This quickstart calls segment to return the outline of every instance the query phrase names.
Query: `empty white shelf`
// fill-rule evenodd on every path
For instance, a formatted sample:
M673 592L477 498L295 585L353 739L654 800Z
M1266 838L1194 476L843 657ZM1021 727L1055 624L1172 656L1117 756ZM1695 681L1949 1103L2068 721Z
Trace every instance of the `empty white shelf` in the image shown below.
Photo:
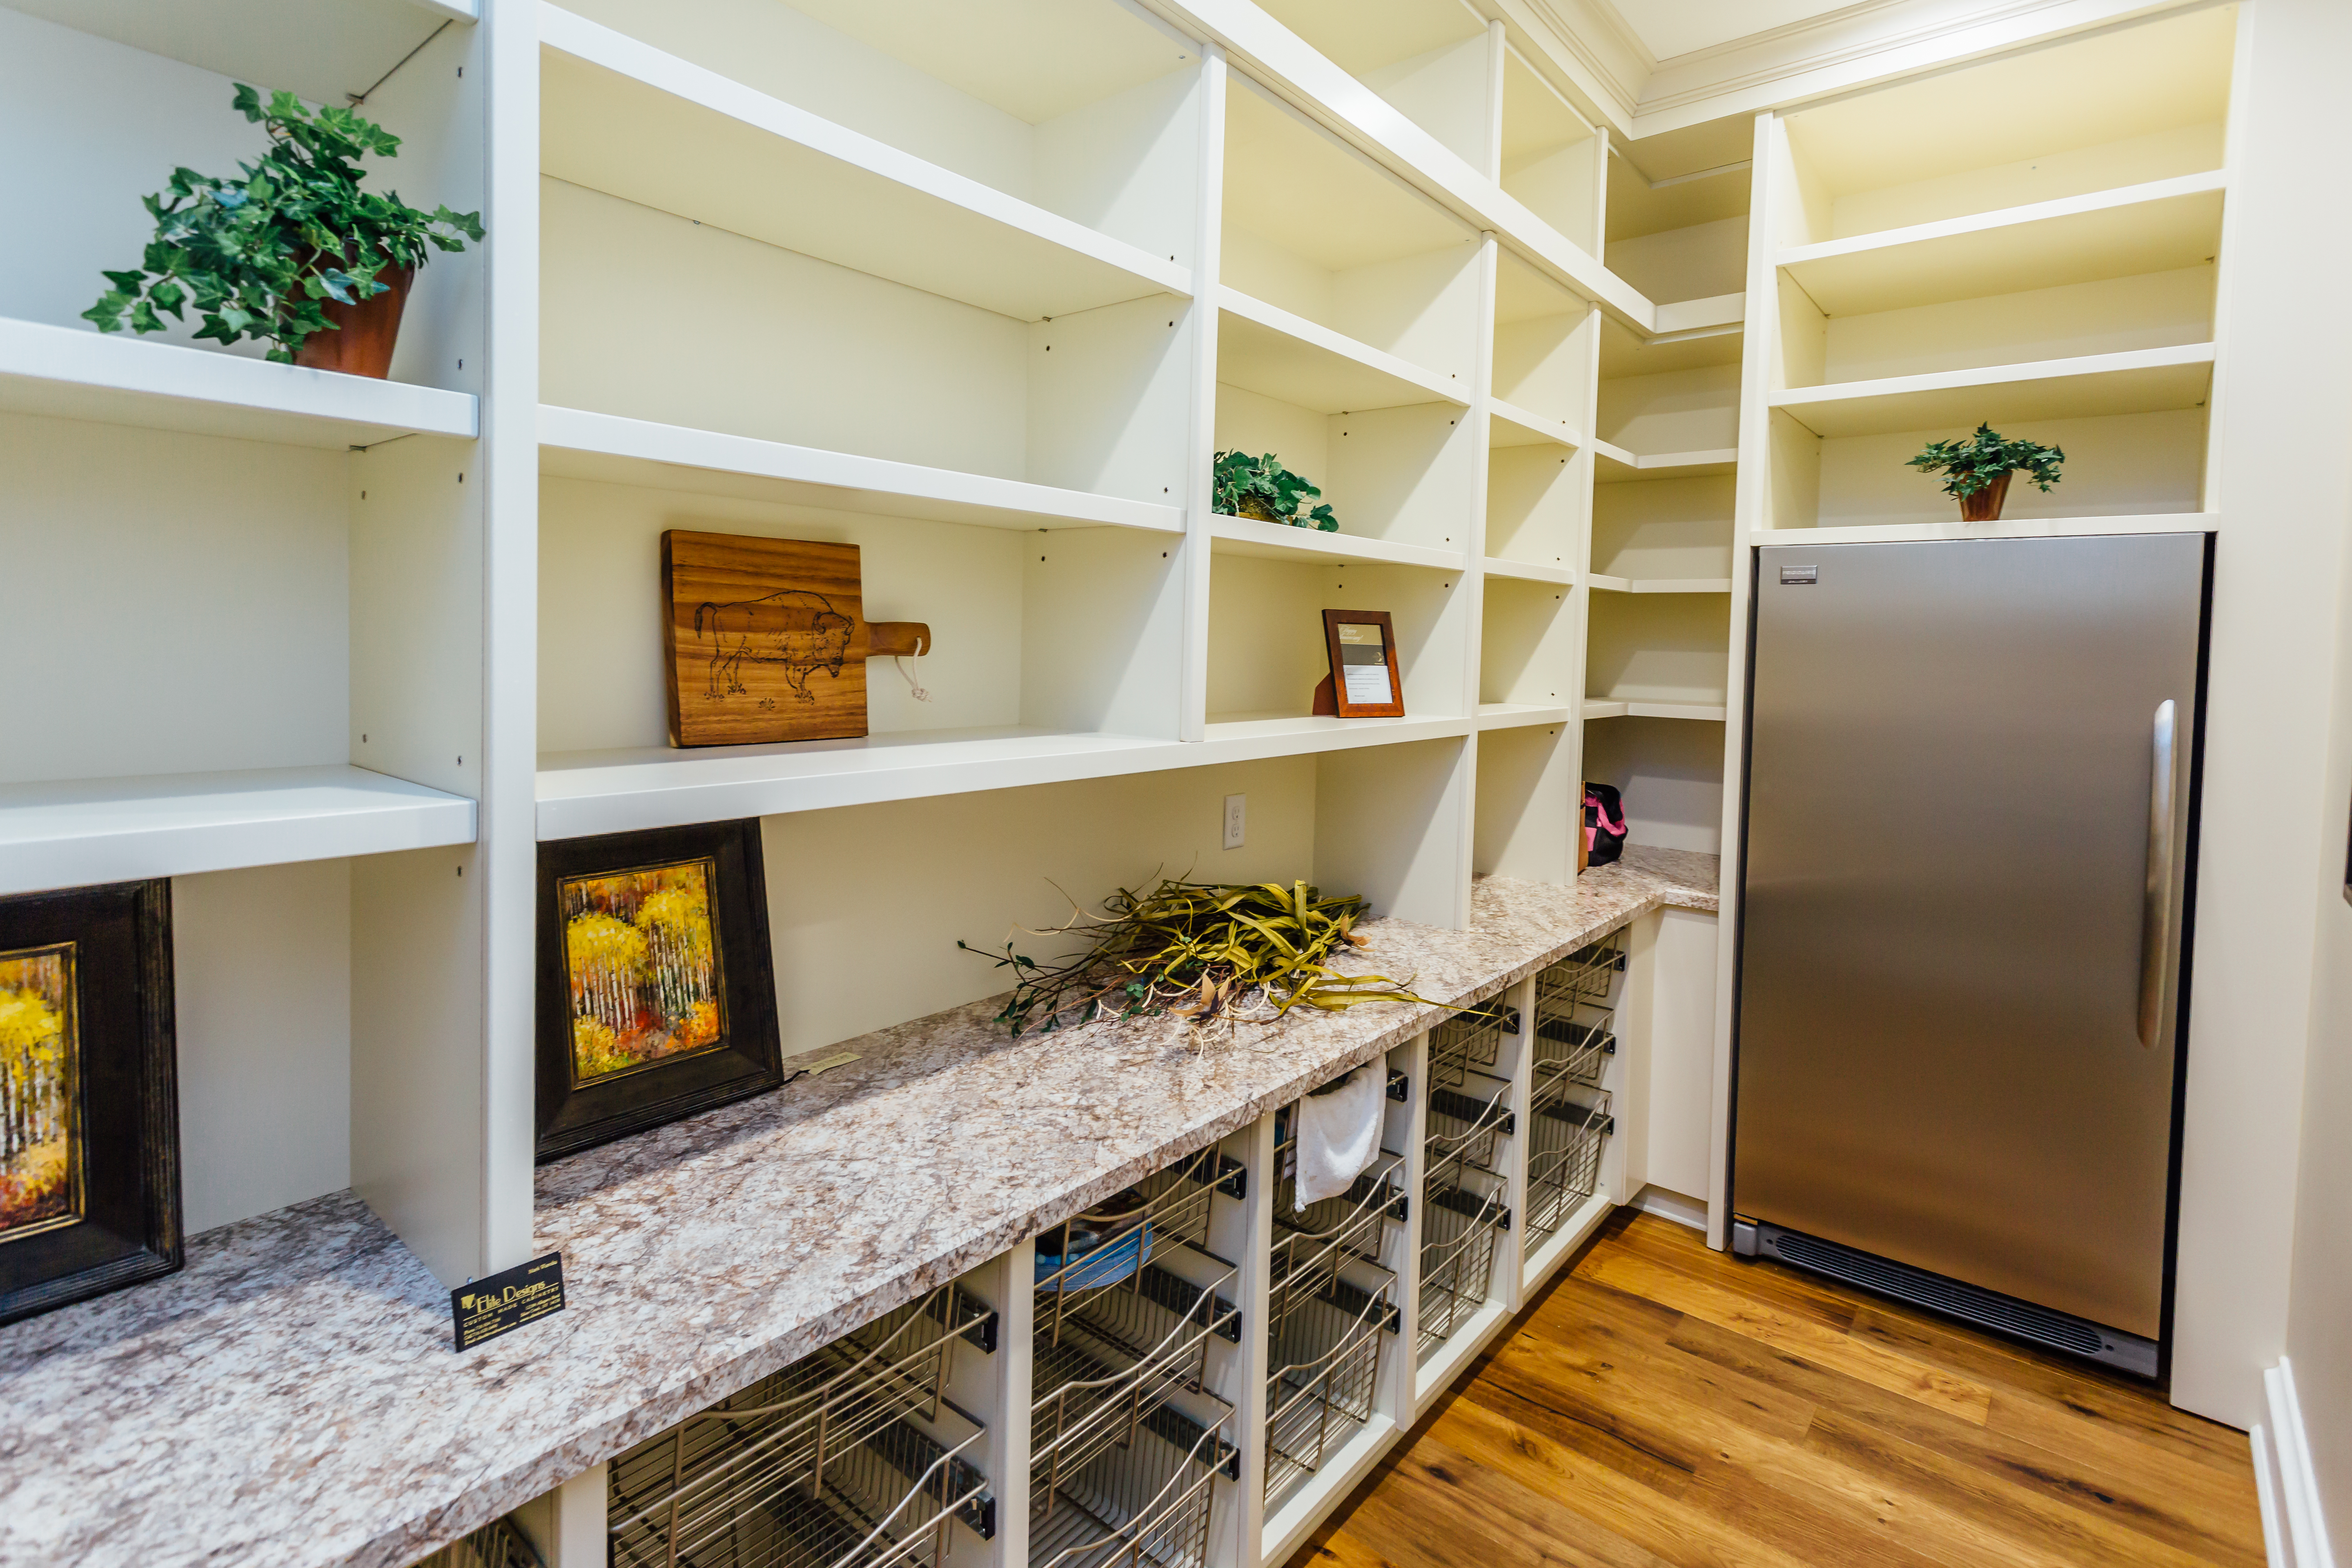
M1565 704L1482 703L1478 709L1477 724L1481 731L1517 727L1566 723L1574 716L1571 708Z
M1489 398L1489 443L1494 448L1549 444L1575 449L1583 440L1568 420L1552 418L1497 398Z
M543 754L535 784L537 832L541 840L1056 782L1183 765L1178 741L1126 735L994 728L901 731L850 739L754 746L682 749L649 748Z
M1202 744L1187 747L1187 765L1202 763L1238 761L1466 736L1474 721L1462 717L1339 718L1328 716L1226 713L1210 715Z
M1221 285L1217 380L1318 413L1336 414L1439 402L1467 405L1469 389L1461 382L1358 342L1299 316Z
M1175 507L551 405L541 405L538 415L541 473L870 513L1025 530L1045 527L1114 526L1179 534L1184 530L1181 510Z
M1209 724L1202 742L1130 735L1002 728L900 731L851 739L755 746L679 749L662 747L541 754L536 779L536 834L543 841L597 834L1029 785L1468 734L1471 723L1461 717L1344 720L1325 717L1238 715Z
M1588 580L1593 590L1634 594L1728 594L1733 586L1730 579L1668 578L1644 579L1595 574Z
M1334 564L1359 562L1407 565L1450 572L1465 571L1468 558L1464 550L1427 546L1219 514L1211 517L1212 549L1213 552Z
M1727 474L1736 471L1738 451L1736 447L1656 454L1635 454L1608 442L1594 441L1597 484L1655 479L1687 478Z
M1489 556L1485 559L1485 572L1487 576L1546 583L1560 585L1574 585L1575 574L1572 569L1563 564L1545 564Z
M1781 252L1778 263L1822 311L1832 316L1853 315L2189 267L2208 261L2218 252L2225 177L2213 171L1794 248Z
M238 354L0 317L0 409L97 422L331 448L367 445L404 434L428 434L471 437L478 433L478 402L471 394L271 363Z
M1790 389L1771 395L1771 405L1788 412L1816 435L1827 437L1976 427L1979 423L2062 418L2181 409L2202 405L2209 394L2215 347L2210 342Z
M471 843L475 837L475 802L350 764L0 785L0 894Z
M542 168L547 174L1029 322L1160 293L1189 294L1190 268L942 168L559 7L541 5Z
M292 90L309 100L340 104L399 64L445 21L478 21L480 0L338 0L324 17L316 0L238 0L228 5L200 5L179 0L14 0L10 7L237 80ZM227 110L225 90L215 107Z
M1722 705L1715 705L1588 698L1582 707L1583 717L1588 720L1619 717L1654 718L1722 722L1727 716L1727 708Z

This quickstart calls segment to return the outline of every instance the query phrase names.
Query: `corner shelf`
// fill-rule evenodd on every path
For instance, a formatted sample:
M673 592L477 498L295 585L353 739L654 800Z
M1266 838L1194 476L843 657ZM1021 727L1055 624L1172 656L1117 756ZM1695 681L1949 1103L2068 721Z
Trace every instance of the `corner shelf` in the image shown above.
M478 401L472 394L272 363L241 355L0 317L0 410L142 427L329 448L370 445L401 435L425 434L472 438L478 434Z
M1022 321L1034 321L1160 293L1190 295L1190 269L837 124L552 5L541 4L542 170L549 175Z
M1477 727L1481 732L1517 727L1568 723L1575 715L1570 706L1563 704L1483 703L1478 708Z
M1539 564L1506 558L1489 556L1485 559L1484 571L1486 577L1545 583L1564 586L1573 586L1577 578L1573 570L1566 566Z
M1703 477L1732 473L1736 470L1738 448L1731 447L1660 454L1635 454L1606 441L1594 441L1595 483L1617 483L1643 479Z
M1521 407L1499 398L1490 397L1487 404L1489 414L1489 445L1495 447L1524 447L1550 444L1572 449L1584 446L1584 438L1565 419L1555 419Z
M1321 414L1339 414L1439 402L1468 406L1469 390L1452 380L1223 285L1217 294L1221 315L1218 337L1217 380Z
M2211 259L2219 247L2225 176L2211 171L1782 250L1777 263L1827 316L1843 317L2189 267Z
M0 894L465 844L476 839L475 802L353 765L328 765L0 785Z
M552 475L873 513L1018 530L1104 526L1181 534L1184 526L1181 508L552 405L539 409L540 470Z
M2212 342L1789 389L1769 395L1768 407L1785 411L1818 437L1834 437L1969 426L1982 421L2017 421L2152 412L2192 407L2207 400L2215 354Z
M1587 580L1593 590L1633 594L1729 594L1733 586L1732 579L1635 579L1615 576L1594 574Z
M1467 552L1335 531L1327 531L1223 514L1213 514L1209 521L1213 553L1330 563L1351 562L1385 563L1453 572L1467 570Z
M1727 706L1588 699L1582 706L1582 717L1588 721L1622 717L1654 718L1721 722L1727 718Z
M1304 754L1368 746L1459 738L1472 732L1473 721L1461 717L1345 719L1328 716L1233 713L1209 716L1202 743L1186 747L1182 765Z

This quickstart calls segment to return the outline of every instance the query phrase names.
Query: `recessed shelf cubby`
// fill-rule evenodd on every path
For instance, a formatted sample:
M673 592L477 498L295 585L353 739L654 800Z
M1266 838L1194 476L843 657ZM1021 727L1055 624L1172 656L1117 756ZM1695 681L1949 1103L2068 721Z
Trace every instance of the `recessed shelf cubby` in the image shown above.
M733 0L582 0L551 17L550 48L564 50L572 34L567 16L622 36L605 71L643 62L676 86L713 72L743 90L710 93L721 113L762 100L821 124L808 151L821 156L850 150L822 132L832 127L1104 236L1160 262L1191 263L1199 49L1190 41L1111 0L1002 12L885 0L807 0L789 6ZM719 179L700 188L758 213L740 232L790 245L762 225L795 225L818 246L845 245L889 264L953 269L973 265L977 257L928 252L923 226L888 231L904 210L883 186L910 175L907 163L863 159L881 178L793 165L793 201L760 201L761 163L788 155L775 143L790 138L789 113L732 131L704 120L692 160ZM550 58L547 140L551 155L574 135L600 141L598 127L565 107L566 94L597 92L568 65ZM661 168L661 189L691 191L698 166ZM690 90L660 114L713 111ZM852 205L827 208L825 191L856 193ZM992 203L960 195L957 204L987 211Z
M1480 18L1455 0L1273 0L1262 8L1375 92L1474 168L1486 171L1487 133L1487 29Z
M1478 327L1478 237L1465 225L1242 77L1228 89L1221 271L1225 287L1428 372L1433 385L1455 387L1465 402L1472 386Z
M1791 111L1777 124L1786 129L1774 149L1791 187L1773 216L1774 241L1780 247L1806 246L2220 169L2237 19L2231 7L2200 8Z
M1051 321L1030 322L842 267L560 180L542 182L542 240L550 257L542 303L541 398L548 403L625 417L1169 505L1181 504L1185 338L1196 307L1170 294L1105 306ZM740 307L720 318L695 304L718 291Z
M1472 538L1470 503L1477 433L1467 422L1467 409L1454 403L1425 401L1428 392L1396 391L1397 402L1345 410L1326 405L1337 399L1301 403L1255 388L1273 387L1299 398L1313 394L1248 362L1230 332L1221 329L1214 437L1216 449L1274 454L1287 467L1320 488L1339 525L1324 542L1339 548L1349 536L1447 552L1466 552Z
M1325 608L1386 610L1391 615L1407 718L1464 717L1467 595L1461 572L1370 563L1328 564L1218 552L1212 561L1208 647L1208 716L1212 724L1254 719L1307 717L1316 687L1329 672L1322 612Z

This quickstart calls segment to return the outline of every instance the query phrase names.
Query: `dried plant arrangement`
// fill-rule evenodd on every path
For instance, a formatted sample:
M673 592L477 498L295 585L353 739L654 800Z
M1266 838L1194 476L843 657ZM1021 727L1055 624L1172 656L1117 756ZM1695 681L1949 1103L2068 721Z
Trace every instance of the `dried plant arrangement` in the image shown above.
M1376 1000L1427 1003L1388 975L1340 973L1328 961L1343 948L1369 945L1352 929L1368 909L1363 897L1326 898L1307 883L1203 884L1166 878L1144 893L1121 889L1106 900L1101 916L1075 909L1071 921L1030 935L1080 934L1093 939L1086 952L1060 963L1040 963L1007 944L1001 958L961 942L957 945L1014 971L1016 987L997 1019L1017 1036L1034 1026L1046 1029L1172 1013L1200 1028L1213 1024L1271 1023L1301 1005L1329 1012Z

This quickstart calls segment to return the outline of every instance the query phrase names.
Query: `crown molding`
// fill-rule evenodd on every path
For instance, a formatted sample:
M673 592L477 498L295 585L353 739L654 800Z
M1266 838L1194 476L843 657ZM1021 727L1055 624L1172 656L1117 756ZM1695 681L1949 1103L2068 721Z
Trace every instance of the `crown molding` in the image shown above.
M1501 14L1529 35L1522 47L1540 54L1595 100L1595 106L1618 130L1638 139L1729 115L1778 108L2010 49L2035 40L2216 0L1860 0L1839 10L1659 61L1650 55L1611 0L1490 0L1480 8Z

